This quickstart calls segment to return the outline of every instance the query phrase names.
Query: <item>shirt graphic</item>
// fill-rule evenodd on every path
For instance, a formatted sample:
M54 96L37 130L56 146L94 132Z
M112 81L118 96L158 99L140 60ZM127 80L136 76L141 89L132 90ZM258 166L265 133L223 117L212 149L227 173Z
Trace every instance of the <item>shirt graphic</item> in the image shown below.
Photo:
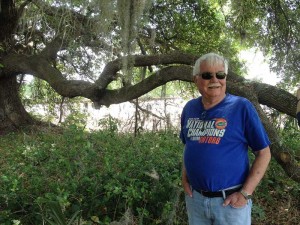
M226 119L222 118L215 118L211 120L202 120L198 118L189 118L186 125L187 133L187 138L188 138L192 141L198 141L199 143L214 144L219 144L226 131L227 123Z

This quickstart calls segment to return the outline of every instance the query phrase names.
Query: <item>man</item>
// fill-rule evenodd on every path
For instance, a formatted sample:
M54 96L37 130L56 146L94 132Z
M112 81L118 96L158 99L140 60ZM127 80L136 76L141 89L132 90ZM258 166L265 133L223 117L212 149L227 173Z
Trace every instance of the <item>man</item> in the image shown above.
M186 196L186 203L189 221L189 225L251 225L251 209L252 205L251 196L265 173L271 157L269 146L270 142L257 113L251 102L244 98L232 95L226 93L226 77L228 70L228 62L221 56L214 53L210 53L201 57L196 61L193 72L194 81L202 96L190 101L185 105L182 113L180 137L185 145L182 178L182 182ZM256 156L251 168L249 168L248 147L250 147Z

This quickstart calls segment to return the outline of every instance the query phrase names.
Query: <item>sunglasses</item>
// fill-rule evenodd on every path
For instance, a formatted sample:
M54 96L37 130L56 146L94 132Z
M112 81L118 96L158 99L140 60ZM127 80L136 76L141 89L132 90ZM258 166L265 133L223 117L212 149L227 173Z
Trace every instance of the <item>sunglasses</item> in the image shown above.
M213 73L209 72L205 72L200 74L197 76L201 76L203 78L201 79L208 80L209 80L213 78ZM216 78L222 80L220 79L225 79L227 75L225 72L216 72L218 73L214 73L216 74Z

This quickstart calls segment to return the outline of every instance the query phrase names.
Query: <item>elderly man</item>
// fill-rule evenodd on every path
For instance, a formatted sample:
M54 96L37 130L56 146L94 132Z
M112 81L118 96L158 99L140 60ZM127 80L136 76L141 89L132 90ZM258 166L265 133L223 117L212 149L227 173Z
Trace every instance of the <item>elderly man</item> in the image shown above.
M186 196L186 203L189 221L189 225L251 225L251 211L252 203L251 196L265 173L271 157L269 146L270 142L258 115L253 105L247 99L226 93L226 78L228 70L228 61L221 56L214 53L210 53L201 57L196 61L193 72L194 81L200 93L201 97L189 101L184 107L181 118L181 128L180 137L185 146L182 178L182 182ZM255 155L255 159L250 168L248 154L248 147L250 147Z

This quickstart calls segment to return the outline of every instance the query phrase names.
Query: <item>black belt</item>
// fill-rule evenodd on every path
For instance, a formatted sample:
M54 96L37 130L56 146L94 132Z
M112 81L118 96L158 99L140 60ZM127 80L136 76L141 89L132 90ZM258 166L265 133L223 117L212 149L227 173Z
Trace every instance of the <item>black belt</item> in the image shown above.
M225 192L225 197L230 195L234 193L235 192L239 191L242 188L238 187L240 188L235 188L227 190L214 192L200 190L196 190L195 188L195 190L201 194L206 197L212 198L217 197L223 197L223 192Z

